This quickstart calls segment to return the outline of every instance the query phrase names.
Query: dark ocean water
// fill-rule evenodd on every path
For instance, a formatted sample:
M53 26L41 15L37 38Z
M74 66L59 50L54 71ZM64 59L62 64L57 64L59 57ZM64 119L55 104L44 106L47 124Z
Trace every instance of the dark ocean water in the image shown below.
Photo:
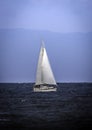
M34 93L32 89L34 84L28 83L15 84L11 83L12 84L7 83L9 84L0 84L0 130L6 129L9 130L13 130L36 129L51 129L72 130L78 130L84 128L89 129L87 130L92 129L92 84L90 83L66 83L58 84L58 91L56 92L44 92L46 93L36 92Z

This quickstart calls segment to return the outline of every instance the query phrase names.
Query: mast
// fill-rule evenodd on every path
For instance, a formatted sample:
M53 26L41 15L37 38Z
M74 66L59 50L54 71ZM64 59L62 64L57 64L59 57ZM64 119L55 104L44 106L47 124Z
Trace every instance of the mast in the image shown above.
M42 42L42 48L45 48L45 45L43 39Z

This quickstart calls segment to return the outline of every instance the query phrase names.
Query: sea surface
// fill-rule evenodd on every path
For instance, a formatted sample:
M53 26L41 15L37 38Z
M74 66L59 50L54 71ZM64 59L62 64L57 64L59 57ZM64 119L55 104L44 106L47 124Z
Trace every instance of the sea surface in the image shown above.
M92 130L92 83L58 83L57 92L33 92L33 83L1 83L0 86L0 130L5 130L3 129L10 130L24 130L41 129L45 130L46 129L75 130L83 129L84 128L88 130L90 129Z

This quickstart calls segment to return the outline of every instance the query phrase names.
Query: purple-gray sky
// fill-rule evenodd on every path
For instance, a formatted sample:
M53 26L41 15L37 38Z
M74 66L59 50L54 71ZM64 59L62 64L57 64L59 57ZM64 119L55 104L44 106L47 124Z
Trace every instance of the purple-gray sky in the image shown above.
M92 31L92 0L0 0L0 28L26 28L44 30L48 30L56 32L87 32Z
M0 0L0 82L35 82L36 67L40 48L41 44L41 38L45 41L47 51L53 71L54 71L55 77L57 82L92 82L92 0Z

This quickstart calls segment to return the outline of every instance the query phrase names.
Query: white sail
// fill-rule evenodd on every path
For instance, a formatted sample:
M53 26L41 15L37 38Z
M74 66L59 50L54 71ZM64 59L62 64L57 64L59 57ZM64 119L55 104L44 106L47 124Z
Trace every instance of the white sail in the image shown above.
M34 84L38 85L43 84L47 84L56 85L56 82L51 68L48 58L46 50L44 46L42 45L40 52L38 63L37 72L36 79L36 83Z
M36 79L36 83L34 84L38 85L42 84L42 80L41 82L42 76L41 78L42 74L41 66L42 60L42 48L41 46L39 57L37 69Z

